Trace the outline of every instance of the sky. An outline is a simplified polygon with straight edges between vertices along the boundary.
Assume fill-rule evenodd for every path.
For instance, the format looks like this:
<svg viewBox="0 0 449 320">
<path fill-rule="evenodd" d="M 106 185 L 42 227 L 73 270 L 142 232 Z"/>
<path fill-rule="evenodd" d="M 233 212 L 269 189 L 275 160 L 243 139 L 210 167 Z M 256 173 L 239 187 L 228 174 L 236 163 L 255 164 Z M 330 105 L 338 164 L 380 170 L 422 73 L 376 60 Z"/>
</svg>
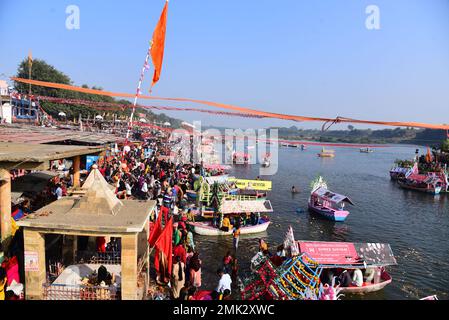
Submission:
<svg viewBox="0 0 449 320">
<path fill-rule="evenodd" d="M 416 121 L 432 123 L 449 123 L 449 0 L 319 0 L 170 0 L 169 5 L 164 63 L 160 80 L 152 91 L 157 96 L 193 98 L 231 104 L 265 111 L 317 117 L 332 117 L 341 116 L 361 119 L 391 121 Z M 43 59 L 71 77 L 75 85 L 96 85 L 110 91 L 134 93 L 151 36 L 164 4 L 164 0 L 127 1 L 103 0 L 42 0 L 38 1 L 0 0 L 0 79 L 14 75 L 20 62 L 31 49 L 34 58 Z M 252 119 L 183 112 L 165 112 L 169 115 L 189 121 L 200 120 L 205 125 L 248 128 L 295 125 L 302 128 L 320 128 L 322 123 L 302 123 L 272 119 Z M 80 28 L 73 30 L 66 29 L 66 8 L 70 5 L 77 5 L 80 12 Z M 369 30 L 365 23 L 369 16 L 365 11 L 370 4 L 379 7 L 379 30 Z M 147 94 L 152 74 L 152 69 L 146 75 L 142 90 Z M 158 105 L 192 107 L 191 103 L 162 103 Z M 159 104 L 155 102 L 138 101 L 143 104 Z M 345 129 L 346 123 L 334 128 Z"/>
</svg>

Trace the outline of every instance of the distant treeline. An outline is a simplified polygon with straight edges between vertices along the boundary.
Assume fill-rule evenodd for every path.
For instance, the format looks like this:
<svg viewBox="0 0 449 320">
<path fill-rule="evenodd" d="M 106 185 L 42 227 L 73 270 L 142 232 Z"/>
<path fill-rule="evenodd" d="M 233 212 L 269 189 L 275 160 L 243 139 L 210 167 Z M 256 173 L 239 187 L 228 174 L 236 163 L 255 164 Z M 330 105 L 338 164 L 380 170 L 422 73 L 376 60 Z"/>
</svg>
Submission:
<svg viewBox="0 0 449 320">
<path fill-rule="evenodd" d="M 96 115 L 102 115 L 104 119 L 111 120 L 114 115 L 119 119 L 125 119 L 131 115 L 131 108 L 124 108 L 116 107 L 105 110 L 97 109 L 83 105 L 54 103 L 47 101 L 41 101 L 41 105 L 44 110 L 53 117 L 57 118 L 60 112 L 64 112 L 68 119 L 78 118 L 81 113 L 83 118 L 90 116 L 92 119 Z M 61 98 L 86 100 L 94 102 L 98 102 L 119 103 L 123 105 L 127 105 L 132 104 L 127 100 L 118 100 L 108 96 L 104 96 L 59 89 L 49 88 L 38 86 L 31 86 L 31 91 L 33 95 L 46 96 Z M 32 79 L 42 81 L 73 85 L 72 79 L 65 74 L 43 60 L 35 59 L 32 64 Z M 145 114 L 147 119 L 151 121 L 155 120 L 159 123 L 170 122 L 173 128 L 178 128 L 181 124 L 181 120 L 175 119 L 163 114 L 156 114 L 146 109 L 138 108 L 135 112 Z M 29 78 L 29 68 L 28 59 L 24 59 L 19 65 L 17 72 L 17 77 L 22 78 Z M 16 82 L 15 88 L 19 93 L 28 94 L 30 85 Z M 102 90 L 102 87 L 92 86 L 91 89 Z M 83 84 L 82 88 L 89 88 L 88 84 Z"/>
<path fill-rule="evenodd" d="M 319 129 L 301 129 L 295 126 L 289 127 L 273 127 L 268 129 L 278 129 L 278 139 L 293 140 L 300 140 L 324 142 L 339 143 L 374 144 L 413 144 L 422 145 L 439 148 L 443 142 L 447 139 L 446 131 L 442 130 L 407 128 L 383 129 L 379 130 L 365 129 L 357 129 L 350 125 L 347 130 L 333 130 L 323 131 Z M 211 128 L 217 129 L 224 134 L 226 128 L 210 126 L 203 126 L 204 130 Z"/>
<path fill-rule="evenodd" d="M 375 130 L 369 129 L 357 129 L 352 126 L 348 126 L 348 130 L 333 130 L 323 131 L 316 129 L 300 129 L 295 126 L 287 128 L 283 127 L 277 128 L 279 137 L 283 139 L 302 140 L 309 140 L 325 142 L 377 144 L 396 143 L 413 144 L 435 146 L 440 146 L 442 142 L 446 140 L 447 136 L 445 130 L 418 129 L 414 128 L 402 128 Z"/>
</svg>

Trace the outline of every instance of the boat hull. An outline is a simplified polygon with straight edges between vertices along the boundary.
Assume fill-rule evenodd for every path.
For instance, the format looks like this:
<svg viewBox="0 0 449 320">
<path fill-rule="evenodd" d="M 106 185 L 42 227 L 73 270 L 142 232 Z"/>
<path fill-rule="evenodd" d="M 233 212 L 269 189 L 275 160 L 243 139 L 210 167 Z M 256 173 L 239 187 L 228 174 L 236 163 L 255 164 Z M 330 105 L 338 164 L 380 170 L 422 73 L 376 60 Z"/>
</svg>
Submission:
<svg viewBox="0 0 449 320">
<path fill-rule="evenodd" d="M 188 222 L 188 225 L 192 226 L 195 233 L 199 235 L 208 236 L 221 236 L 232 235 L 232 229 L 226 232 L 211 226 L 211 222 Z M 245 226 L 240 229 L 240 234 L 248 234 L 259 233 L 267 230 L 268 227 L 271 222 L 269 221 L 265 221 L 257 225 Z"/>
<path fill-rule="evenodd" d="M 320 153 L 319 152 L 318 157 L 327 158 L 332 158 L 336 156 L 334 154 Z"/>
<path fill-rule="evenodd" d="M 418 191 L 435 195 L 438 195 L 441 191 L 442 188 L 440 187 L 428 188 L 424 188 L 411 185 L 405 183 L 400 180 L 397 180 L 398 183 L 401 188 L 411 190 Z"/>
<path fill-rule="evenodd" d="M 341 222 L 345 221 L 345 220 L 349 214 L 349 211 L 343 210 L 332 210 L 328 208 L 322 207 L 316 207 L 312 205 L 309 203 L 308 205 L 309 211 L 316 213 L 325 218 L 332 221 Z"/>
<path fill-rule="evenodd" d="M 391 277 L 388 273 L 384 272 L 382 275 L 382 282 L 381 282 L 374 284 L 365 285 L 361 287 L 340 287 L 341 291 L 340 290 L 341 293 L 354 294 L 362 294 L 379 291 L 392 282 L 392 278 Z"/>
</svg>

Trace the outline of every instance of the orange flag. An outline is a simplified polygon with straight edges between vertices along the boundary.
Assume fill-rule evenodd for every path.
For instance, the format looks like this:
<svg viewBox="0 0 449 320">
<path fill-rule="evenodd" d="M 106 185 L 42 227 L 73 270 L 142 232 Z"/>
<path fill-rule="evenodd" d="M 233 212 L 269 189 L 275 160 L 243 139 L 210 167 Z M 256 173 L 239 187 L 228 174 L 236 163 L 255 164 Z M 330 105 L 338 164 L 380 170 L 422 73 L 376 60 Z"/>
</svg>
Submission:
<svg viewBox="0 0 449 320">
<path fill-rule="evenodd" d="M 172 267 L 172 259 L 173 253 L 172 255 L 173 246 L 172 248 L 173 230 L 173 216 L 164 228 L 158 239 L 155 244 L 155 250 L 156 248 L 155 256 L 155 260 L 154 262 L 155 268 L 158 272 L 162 271 L 161 268 L 161 262 L 159 258 L 159 253 L 161 252 L 165 258 L 166 265 L 168 274 L 171 275 Z"/>
<path fill-rule="evenodd" d="M 151 87 L 153 87 L 155 83 L 159 80 L 162 67 L 164 52 L 165 41 L 166 27 L 167 14 L 168 6 L 168 0 L 167 0 L 165 4 L 161 15 L 153 34 L 151 49 L 150 50 L 153 63 L 155 69 L 152 83 Z"/>
</svg>

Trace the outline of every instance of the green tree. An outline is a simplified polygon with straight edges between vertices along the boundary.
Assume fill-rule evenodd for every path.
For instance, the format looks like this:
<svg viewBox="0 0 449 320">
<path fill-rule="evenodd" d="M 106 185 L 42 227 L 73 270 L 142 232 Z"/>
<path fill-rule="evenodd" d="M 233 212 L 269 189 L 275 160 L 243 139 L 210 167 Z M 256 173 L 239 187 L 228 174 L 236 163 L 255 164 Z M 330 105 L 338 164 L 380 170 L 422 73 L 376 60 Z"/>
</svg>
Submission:
<svg viewBox="0 0 449 320">
<path fill-rule="evenodd" d="M 41 101 L 41 107 L 53 117 L 57 117 L 59 112 L 65 112 L 68 118 L 76 118 L 81 114 L 84 118 L 89 114 L 91 115 L 108 113 L 111 119 L 114 113 L 120 118 L 125 118 L 131 114 L 131 108 L 115 107 L 106 111 L 79 104 L 64 104 Z M 112 97 L 78 92 L 60 89 L 49 88 L 40 86 L 31 86 L 32 94 L 38 96 L 47 96 L 59 98 L 75 99 L 86 100 L 96 102 L 119 103 L 123 105 L 130 105 L 131 103 L 127 100 L 122 99 L 117 101 Z M 33 59 L 31 74 L 33 80 L 58 83 L 62 84 L 73 85 L 73 83 L 69 76 L 54 67 L 43 60 Z M 136 111 L 140 113 L 145 113 L 150 119 L 163 122 L 168 121 L 171 123 L 173 128 L 179 128 L 181 124 L 180 120 L 169 117 L 163 114 L 157 115 L 146 109 L 138 108 Z M 28 58 L 26 58 L 18 65 L 17 77 L 29 79 L 29 71 Z M 27 94 L 29 91 L 29 85 L 15 81 L 15 89 L 19 92 Z M 102 90 L 102 87 L 93 85 L 91 89 Z M 81 88 L 89 88 L 88 84 L 83 84 Z"/>
<path fill-rule="evenodd" d="M 447 139 L 442 143 L 441 147 L 441 151 L 445 152 L 449 152 L 449 139 Z"/>
</svg>

